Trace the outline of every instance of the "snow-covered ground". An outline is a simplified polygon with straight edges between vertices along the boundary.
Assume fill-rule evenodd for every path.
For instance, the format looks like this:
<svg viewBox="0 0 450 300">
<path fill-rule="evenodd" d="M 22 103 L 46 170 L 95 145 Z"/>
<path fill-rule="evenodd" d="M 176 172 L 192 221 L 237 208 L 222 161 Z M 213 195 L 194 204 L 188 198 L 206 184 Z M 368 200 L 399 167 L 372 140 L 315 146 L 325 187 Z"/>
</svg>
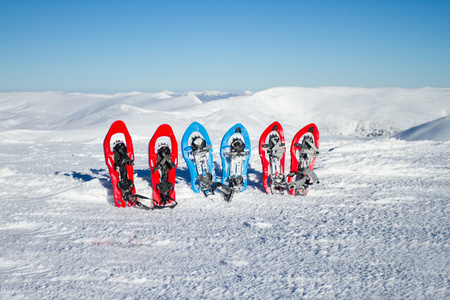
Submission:
<svg viewBox="0 0 450 300">
<path fill-rule="evenodd" d="M 0 215 L 0 299 L 196 299 L 200 298 L 225 299 L 331 298 L 362 299 L 375 298 L 450 299 L 450 118 L 450 89 L 409 89 L 313 88 L 281 87 L 255 93 L 193 92 L 181 94 L 165 91 L 158 93 L 129 93 L 109 95 L 50 92 L 34 93 L 0 93 L 0 152 L 3 163 L 0 167 L 0 193 L 3 203 Z M 132 136 L 135 150 L 135 183 L 139 194 L 151 195 L 150 173 L 147 152 L 149 141 L 159 124 L 170 123 L 179 141 L 191 121 L 200 121 L 208 131 L 213 142 L 216 174 L 221 175 L 218 147 L 224 133 L 238 121 L 250 132 L 252 146 L 248 191 L 235 196 L 231 203 L 225 203 L 219 195 L 207 198 L 190 190 L 188 170 L 180 152 L 176 188 L 178 206 L 174 209 L 147 211 L 136 208 L 119 209 L 114 206 L 111 187 L 103 155 L 102 143 L 110 124 L 119 118 L 125 122 Z M 295 133 L 306 124 L 314 121 L 321 132 L 321 156 L 317 158 L 316 171 L 321 183 L 312 187 L 307 197 L 267 195 L 263 192 L 261 166 L 257 145 L 261 133 L 273 120 L 283 124 L 288 148 Z"/>
</svg>

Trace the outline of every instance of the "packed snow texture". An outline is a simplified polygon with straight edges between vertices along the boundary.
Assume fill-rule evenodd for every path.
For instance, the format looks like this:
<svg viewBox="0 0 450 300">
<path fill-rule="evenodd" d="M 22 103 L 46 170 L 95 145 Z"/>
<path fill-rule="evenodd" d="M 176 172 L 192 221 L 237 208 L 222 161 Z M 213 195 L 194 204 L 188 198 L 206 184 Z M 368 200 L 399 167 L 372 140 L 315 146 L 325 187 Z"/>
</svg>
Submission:
<svg viewBox="0 0 450 300">
<path fill-rule="evenodd" d="M 234 299 L 325 298 L 365 299 L 375 298 L 450 299 L 450 129 L 448 113 L 450 109 L 450 89 L 411 89 L 313 88 L 281 87 L 255 93 L 193 92 L 179 94 L 167 91 L 156 93 L 129 93 L 109 95 L 52 92 L 30 93 L 0 93 L 0 152 L 4 162 L 0 168 L 0 179 L 3 208 L 0 213 L 0 299 L 165 299 L 184 298 Z M 148 161 L 148 143 L 159 124 L 170 123 L 179 141 L 190 123 L 197 120 L 206 127 L 213 143 L 216 174 L 221 175 L 218 148 L 223 135 L 230 127 L 239 122 L 249 130 L 252 146 L 248 190 L 236 195 L 231 203 L 226 203 L 219 194 L 206 198 L 190 189 L 188 169 L 179 152 L 176 187 L 178 206 L 173 209 L 147 211 L 136 208 L 116 208 L 101 145 L 110 125 L 118 118 L 125 122 L 133 139 L 135 154 L 135 182 L 138 194 L 152 195 L 151 177 Z M 304 197 L 265 194 L 261 183 L 262 173 L 257 144 L 261 133 L 272 121 L 279 121 L 284 128 L 287 148 L 296 132 L 308 123 L 315 122 L 321 132 L 320 146 L 321 154 L 316 161 L 316 172 L 321 181 Z M 286 168 L 291 159 L 287 151 Z"/>
</svg>

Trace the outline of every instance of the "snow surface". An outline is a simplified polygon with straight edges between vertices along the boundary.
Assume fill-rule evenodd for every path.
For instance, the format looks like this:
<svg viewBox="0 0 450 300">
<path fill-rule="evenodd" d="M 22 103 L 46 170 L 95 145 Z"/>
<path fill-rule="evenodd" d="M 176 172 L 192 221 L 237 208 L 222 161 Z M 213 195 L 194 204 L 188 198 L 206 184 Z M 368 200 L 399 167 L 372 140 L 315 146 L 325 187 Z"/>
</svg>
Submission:
<svg viewBox="0 0 450 300">
<path fill-rule="evenodd" d="M 379 298 L 450 299 L 450 158 L 449 117 L 450 89 L 369 89 L 330 87 L 322 88 L 280 87 L 255 93 L 193 92 L 179 94 L 167 91 L 156 93 L 128 93 L 109 95 L 52 92 L 32 93 L 0 93 L 0 152 L 4 162 L 0 168 L 0 179 L 3 208 L 0 213 L 0 299 L 130 299 L 217 298 L 264 299 L 335 298 L 356 299 Z M 125 121 L 133 139 L 135 151 L 135 183 L 139 194 L 151 195 L 150 172 L 148 165 L 148 143 L 159 124 L 170 123 L 178 140 L 192 121 L 200 121 L 208 131 L 213 142 L 216 174 L 221 175 L 218 148 L 223 134 L 236 123 L 241 122 L 250 133 L 253 154 L 250 160 L 248 189 L 226 204 L 219 195 L 207 198 L 193 192 L 189 185 L 189 174 L 180 152 L 176 188 L 178 206 L 174 209 L 147 211 L 136 208 L 119 209 L 114 206 L 111 187 L 103 155 L 102 142 L 111 123 L 118 119 Z M 315 122 L 321 132 L 320 148 L 322 153 L 315 164 L 320 184 L 312 187 L 307 197 L 267 195 L 263 192 L 261 165 L 257 149 L 260 134 L 276 119 L 283 125 L 288 147 L 295 133 L 306 124 Z"/>
</svg>

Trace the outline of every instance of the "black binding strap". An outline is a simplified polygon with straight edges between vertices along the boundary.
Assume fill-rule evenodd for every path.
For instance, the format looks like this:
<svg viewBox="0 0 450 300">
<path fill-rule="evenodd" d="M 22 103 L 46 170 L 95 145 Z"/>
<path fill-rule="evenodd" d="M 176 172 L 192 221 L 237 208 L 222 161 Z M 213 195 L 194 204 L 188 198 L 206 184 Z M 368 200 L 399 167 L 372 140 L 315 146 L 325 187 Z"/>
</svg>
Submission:
<svg viewBox="0 0 450 300">
<path fill-rule="evenodd" d="M 170 156 L 171 152 L 169 147 L 165 146 L 159 148 L 157 152 L 157 164 L 155 165 L 154 172 L 159 169 L 160 179 L 160 183 L 156 184 L 156 188 L 160 195 L 160 199 L 163 205 L 160 207 L 165 207 L 171 199 L 175 203 L 172 207 L 176 207 L 177 203 L 173 198 L 169 197 L 173 189 L 173 183 L 170 182 L 168 174 L 170 169 L 176 168 L 176 164 L 172 161 Z"/>
<path fill-rule="evenodd" d="M 115 144 L 113 148 L 114 162 L 114 167 L 119 169 L 119 181 L 117 184 L 118 188 L 122 191 L 122 198 L 128 205 L 129 201 L 130 201 L 137 206 L 145 209 L 150 210 L 154 208 L 146 205 L 145 205 L 136 198 L 146 199 L 150 198 L 137 194 L 133 194 L 132 191 L 134 187 L 133 181 L 128 178 L 127 165 L 134 165 L 133 161 L 127 154 L 127 149 L 125 143 L 120 141 Z"/>
<path fill-rule="evenodd" d="M 114 164 L 115 168 L 119 168 L 119 181 L 117 184 L 118 188 L 122 191 L 122 198 L 127 204 L 130 200 L 132 201 L 131 197 L 132 191 L 134 187 L 133 181 L 128 178 L 128 174 L 127 167 L 129 165 L 134 165 L 132 160 L 127 154 L 127 150 L 126 145 L 122 142 L 117 142 L 114 146 L 113 150 L 114 160 Z"/>
</svg>

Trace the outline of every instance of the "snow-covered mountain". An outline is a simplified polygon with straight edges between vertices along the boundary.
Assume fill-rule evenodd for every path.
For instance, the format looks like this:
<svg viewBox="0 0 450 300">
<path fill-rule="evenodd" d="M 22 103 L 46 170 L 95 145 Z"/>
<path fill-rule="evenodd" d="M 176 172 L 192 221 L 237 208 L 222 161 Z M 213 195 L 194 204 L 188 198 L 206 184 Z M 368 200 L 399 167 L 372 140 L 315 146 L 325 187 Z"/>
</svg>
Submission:
<svg viewBox="0 0 450 300">
<path fill-rule="evenodd" d="M 316 88 L 281 87 L 254 93 L 249 92 L 240 94 L 220 92 L 191 92 L 179 94 L 168 91 L 156 93 L 142 93 L 136 92 L 111 95 L 51 92 L 35 93 L 0 93 L 1 114 L 0 133 L 18 130 L 65 130 L 79 128 L 102 129 L 116 119 L 123 119 L 129 123 L 136 123 L 136 127 L 144 128 L 161 123 L 181 122 L 180 134 L 186 126 L 186 122 L 215 120 L 208 126 L 218 130 L 224 130 L 223 126 L 240 122 L 261 124 L 260 130 L 271 120 L 283 120 L 294 131 L 302 124 L 314 122 L 321 128 L 323 133 L 348 136 L 367 136 L 390 135 L 446 116 L 450 108 L 450 89 L 407 89 L 385 88 L 374 89 L 334 87 Z"/>
<path fill-rule="evenodd" d="M 254 93 L 196 92 L 123 93 L 112 95 L 52 92 L 0 93 L 0 152 L 4 162 L 0 168 L 0 180 L 3 208 L 0 213 L 0 298 L 9 299 L 75 298 L 132 299 L 203 298 L 352 298 L 385 298 L 444 299 L 449 297 L 450 179 L 450 89 L 423 88 L 419 89 L 380 88 L 376 89 L 329 87 L 317 88 L 279 87 Z M 216 174 L 221 175 L 218 147 L 224 133 L 236 123 L 241 122 L 250 133 L 253 154 L 250 160 L 248 189 L 226 204 L 219 195 L 206 198 L 191 191 L 186 165 L 179 154 L 176 189 L 179 205 L 173 210 L 145 211 L 137 208 L 119 209 L 114 206 L 109 179 L 103 155 L 102 143 L 109 126 L 118 118 L 125 122 L 133 139 L 135 151 L 135 182 L 138 193 L 148 195 L 152 193 L 148 163 L 148 143 L 159 124 L 170 124 L 179 140 L 191 122 L 198 121 L 207 129 L 213 143 Z M 261 181 L 262 175 L 257 143 L 262 132 L 273 120 L 283 124 L 288 148 L 295 133 L 306 124 L 316 122 L 321 134 L 321 156 L 317 158 L 316 171 L 321 183 L 312 187 L 307 197 L 298 197 L 264 194 Z"/>
</svg>

